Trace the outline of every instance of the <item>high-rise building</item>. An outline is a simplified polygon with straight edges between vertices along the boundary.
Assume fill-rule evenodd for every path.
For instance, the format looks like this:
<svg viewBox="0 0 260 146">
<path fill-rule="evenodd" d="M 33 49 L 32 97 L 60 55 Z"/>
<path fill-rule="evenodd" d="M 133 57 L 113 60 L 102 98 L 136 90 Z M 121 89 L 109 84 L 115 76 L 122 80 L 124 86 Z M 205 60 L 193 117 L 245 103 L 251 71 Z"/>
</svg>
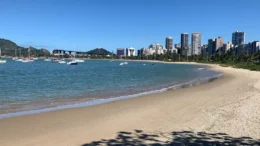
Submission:
<svg viewBox="0 0 260 146">
<path fill-rule="evenodd" d="M 187 33 L 182 33 L 181 36 L 181 54 L 184 55 L 188 55 L 189 43 L 189 34 Z"/>
<path fill-rule="evenodd" d="M 123 57 L 121 56 L 125 56 L 125 49 L 123 48 L 117 48 L 117 55 Z"/>
<path fill-rule="evenodd" d="M 223 53 L 225 53 L 231 49 L 232 47 L 232 43 L 229 42 L 223 45 Z"/>
<path fill-rule="evenodd" d="M 214 55 L 216 52 L 216 38 L 212 38 L 214 39 L 208 39 L 208 44 L 207 55 Z"/>
<path fill-rule="evenodd" d="M 200 55 L 201 53 L 201 33 L 197 32 L 193 33 L 192 32 L 191 42 L 192 40 L 191 46 L 192 44 L 192 55 Z"/>
<path fill-rule="evenodd" d="M 126 56 L 136 56 L 135 49 L 136 48 L 128 47 L 130 48 L 126 48 Z"/>
<path fill-rule="evenodd" d="M 251 43 L 248 43 L 248 50 L 249 54 L 253 55 L 254 54 L 258 52 L 260 48 L 260 42 L 259 41 L 255 41 Z"/>
<path fill-rule="evenodd" d="M 208 42 L 208 49 L 207 51 L 208 55 L 213 55 L 217 53 L 217 52 L 221 54 L 223 51 L 224 39 L 222 37 L 218 37 L 218 38 L 209 39 Z"/>
<path fill-rule="evenodd" d="M 216 49 L 220 54 L 223 48 L 224 40 L 222 37 L 218 37 L 217 39 L 216 37 Z"/>
<path fill-rule="evenodd" d="M 189 37 L 188 39 L 189 35 L 188 33 L 182 33 L 181 36 L 181 49 L 188 49 L 189 45 Z"/>
<path fill-rule="evenodd" d="M 173 49 L 173 38 L 169 36 L 169 37 L 166 38 L 166 43 L 165 47 L 167 50 L 168 51 Z"/>
<path fill-rule="evenodd" d="M 245 44 L 245 33 L 243 32 L 237 31 L 233 33 L 232 34 L 232 43 L 234 46 L 243 45 Z"/>
<path fill-rule="evenodd" d="M 151 44 L 149 47 L 150 49 L 154 51 L 155 54 L 165 54 L 167 51 L 167 49 L 166 49 L 161 45 L 158 43 L 154 43 L 156 44 Z"/>
<path fill-rule="evenodd" d="M 207 45 L 203 45 L 201 48 L 201 53 L 203 56 L 207 56 L 208 55 L 207 51 L 208 47 Z"/>
<path fill-rule="evenodd" d="M 143 49 L 139 49 L 138 51 L 137 49 L 137 56 L 143 56 L 143 52 L 144 50 Z"/>
</svg>

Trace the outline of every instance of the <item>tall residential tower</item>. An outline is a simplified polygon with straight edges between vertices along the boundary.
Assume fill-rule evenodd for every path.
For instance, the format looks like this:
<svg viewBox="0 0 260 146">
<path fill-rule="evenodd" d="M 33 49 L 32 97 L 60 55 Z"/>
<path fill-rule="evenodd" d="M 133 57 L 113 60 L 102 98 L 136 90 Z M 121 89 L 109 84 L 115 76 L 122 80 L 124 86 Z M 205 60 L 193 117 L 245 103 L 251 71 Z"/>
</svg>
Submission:
<svg viewBox="0 0 260 146">
<path fill-rule="evenodd" d="M 232 43 L 234 46 L 243 45 L 245 44 L 245 33 L 243 32 L 237 31 L 233 33 L 232 34 Z"/>
<path fill-rule="evenodd" d="M 173 49 L 173 38 L 169 36 L 169 37 L 166 38 L 166 43 L 165 48 L 166 48 L 168 52 Z"/>
<path fill-rule="evenodd" d="M 201 53 L 201 33 L 197 32 L 193 32 L 195 33 L 192 33 L 191 42 L 192 40 L 191 44 L 192 50 L 192 55 L 200 55 Z"/>
<path fill-rule="evenodd" d="M 181 36 L 181 48 L 182 52 L 181 50 L 182 54 L 183 55 L 188 55 L 189 43 L 189 34 L 187 33 L 182 33 Z"/>
</svg>

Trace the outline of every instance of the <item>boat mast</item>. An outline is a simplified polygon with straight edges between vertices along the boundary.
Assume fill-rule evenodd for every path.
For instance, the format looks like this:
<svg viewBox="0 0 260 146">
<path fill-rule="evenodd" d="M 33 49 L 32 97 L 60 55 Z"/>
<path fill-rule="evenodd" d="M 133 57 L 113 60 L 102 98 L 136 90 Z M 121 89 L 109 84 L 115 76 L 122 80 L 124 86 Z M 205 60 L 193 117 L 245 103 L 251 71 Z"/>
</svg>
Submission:
<svg viewBox="0 0 260 146">
<path fill-rule="evenodd" d="M 21 56 L 21 47 L 20 49 L 20 58 Z"/>
</svg>

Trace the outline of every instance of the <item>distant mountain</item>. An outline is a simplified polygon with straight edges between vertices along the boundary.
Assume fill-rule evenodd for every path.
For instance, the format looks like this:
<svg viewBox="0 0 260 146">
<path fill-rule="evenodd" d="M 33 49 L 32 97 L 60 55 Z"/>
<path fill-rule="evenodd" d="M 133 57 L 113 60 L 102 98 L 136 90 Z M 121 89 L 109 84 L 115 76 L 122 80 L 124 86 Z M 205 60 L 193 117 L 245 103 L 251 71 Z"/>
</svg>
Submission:
<svg viewBox="0 0 260 146">
<path fill-rule="evenodd" d="M 3 56 L 16 56 L 14 55 L 20 56 L 21 53 L 21 56 L 28 56 L 29 53 L 32 56 L 46 56 L 50 55 L 50 52 L 46 49 L 37 49 L 33 47 L 26 48 L 19 46 L 15 43 L 11 41 L 6 39 L 1 39 L 0 37 L 0 47 L 2 55 Z"/>
<path fill-rule="evenodd" d="M 92 50 L 91 50 L 87 52 L 86 53 L 90 55 L 99 55 L 103 56 L 108 55 L 112 55 L 112 53 L 103 48 L 97 48 Z"/>
</svg>

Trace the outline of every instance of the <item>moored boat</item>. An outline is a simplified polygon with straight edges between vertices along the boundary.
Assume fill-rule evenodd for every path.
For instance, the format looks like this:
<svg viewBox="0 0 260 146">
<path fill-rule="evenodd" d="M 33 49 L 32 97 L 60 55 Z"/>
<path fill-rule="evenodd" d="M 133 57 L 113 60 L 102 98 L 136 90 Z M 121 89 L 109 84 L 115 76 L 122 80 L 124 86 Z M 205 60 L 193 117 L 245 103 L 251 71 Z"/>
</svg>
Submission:
<svg viewBox="0 0 260 146">
<path fill-rule="evenodd" d="M 67 63 L 65 62 L 67 61 L 61 60 L 59 61 L 58 62 L 58 63 L 63 64 Z"/>
<path fill-rule="evenodd" d="M 75 61 L 71 61 L 66 64 L 68 65 L 77 65 L 79 63 Z"/>
<path fill-rule="evenodd" d="M 85 61 L 82 59 L 75 59 L 74 61 L 79 63 L 83 63 Z"/>
<path fill-rule="evenodd" d="M 0 64 L 4 64 L 8 61 L 5 60 L 0 60 Z"/>
</svg>

